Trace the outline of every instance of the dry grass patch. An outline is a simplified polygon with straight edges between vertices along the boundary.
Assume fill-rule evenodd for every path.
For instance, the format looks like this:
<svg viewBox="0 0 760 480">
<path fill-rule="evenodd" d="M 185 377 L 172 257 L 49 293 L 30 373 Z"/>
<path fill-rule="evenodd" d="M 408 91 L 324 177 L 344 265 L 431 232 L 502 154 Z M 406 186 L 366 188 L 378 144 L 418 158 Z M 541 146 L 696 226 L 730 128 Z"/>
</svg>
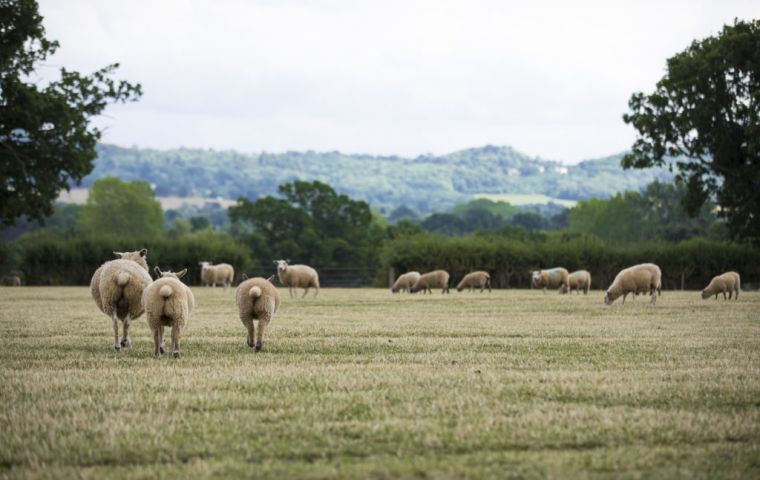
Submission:
<svg viewBox="0 0 760 480">
<path fill-rule="evenodd" d="M 747 478 L 760 476 L 760 293 L 742 293 L 738 302 L 701 300 L 698 292 L 665 292 L 653 309 L 641 298 L 634 304 L 603 306 L 601 292 L 568 296 L 516 290 L 442 295 L 391 295 L 387 290 L 324 289 L 317 299 L 285 300 L 266 334 L 263 353 L 255 354 L 245 344 L 245 330 L 237 317 L 232 291 L 195 288 L 197 307 L 182 338 L 183 358 L 154 360 L 150 333 L 142 317 L 132 326 L 133 347 L 120 353 L 113 352 L 110 321 L 96 309 L 86 288 L 0 288 L 0 475 L 4 477 L 220 477 L 471 477 L 520 478 L 586 476 Z"/>
</svg>

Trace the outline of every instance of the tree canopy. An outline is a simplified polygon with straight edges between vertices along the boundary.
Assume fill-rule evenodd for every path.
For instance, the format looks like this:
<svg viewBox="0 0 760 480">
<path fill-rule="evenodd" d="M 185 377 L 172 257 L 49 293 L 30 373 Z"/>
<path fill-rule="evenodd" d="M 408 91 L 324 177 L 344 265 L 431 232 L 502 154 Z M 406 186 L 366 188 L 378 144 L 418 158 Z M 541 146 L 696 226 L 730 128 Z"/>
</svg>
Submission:
<svg viewBox="0 0 760 480">
<path fill-rule="evenodd" d="M 110 177 L 96 181 L 90 190 L 87 202 L 82 209 L 77 222 L 79 230 L 83 233 L 94 232 L 101 234 L 110 234 L 128 238 L 141 238 L 159 236 L 162 232 L 164 221 L 164 214 L 160 203 L 155 199 L 153 190 L 147 182 L 143 181 L 124 182 L 116 178 Z"/>
<path fill-rule="evenodd" d="M 33 0 L 0 0 L 0 176 L 4 185 L 0 191 L 0 218 L 3 224 L 13 224 L 21 215 L 41 221 L 53 211 L 52 205 L 60 190 L 80 181 L 91 172 L 96 154 L 95 147 L 102 131 L 89 125 L 90 119 L 102 112 L 108 103 L 135 100 L 141 96 L 141 85 L 111 79 L 111 74 L 118 68 L 118 64 L 108 65 L 87 76 L 61 67 L 58 79 L 41 86 L 30 78 L 38 64 L 54 53 L 59 46 L 58 42 L 46 38 L 37 2 Z"/>
<path fill-rule="evenodd" d="M 677 157 L 676 165 L 681 174 L 677 178 L 687 187 L 682 204 L 692 216 L 713 196 L 720 208 L 719 213 L 727 219 L 730 232 L 734 238 L 760 243 L 760 19 L 746 22 L 738 21 L 724 27 L 719 35 L 694 42 L 685 50 L 667 60 L 667 73 L 656 85 L 652 94 L 634 93 L 629 101 L 630 113 L 624 115 L 624 122 L 634 125 L 638 135 L 631 152 L 624 157 L 622 164 L 625 168 L 645 168 L 664 165 L 667 156 Z"/>
</svg>

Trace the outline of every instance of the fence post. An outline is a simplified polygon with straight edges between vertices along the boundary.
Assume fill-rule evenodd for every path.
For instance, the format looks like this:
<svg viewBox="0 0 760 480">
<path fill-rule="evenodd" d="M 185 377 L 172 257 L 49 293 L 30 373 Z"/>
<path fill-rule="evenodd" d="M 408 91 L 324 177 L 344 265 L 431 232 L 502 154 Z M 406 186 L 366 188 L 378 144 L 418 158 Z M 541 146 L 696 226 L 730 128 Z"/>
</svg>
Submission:
<svg viewBox="0 0 760 480">
<path fill-rule="evenodd" d="M 681 291 L 684 291 L 685 281 L 685 275 L 683 271 L 681 273 Z"/>
<path fill-rule="evenodd" d="M 394 268 L 390 266 L 388 273 L 388 288 L 392 288 L 393 284 L 394 284 L 395 276 Z"/>
</svg>

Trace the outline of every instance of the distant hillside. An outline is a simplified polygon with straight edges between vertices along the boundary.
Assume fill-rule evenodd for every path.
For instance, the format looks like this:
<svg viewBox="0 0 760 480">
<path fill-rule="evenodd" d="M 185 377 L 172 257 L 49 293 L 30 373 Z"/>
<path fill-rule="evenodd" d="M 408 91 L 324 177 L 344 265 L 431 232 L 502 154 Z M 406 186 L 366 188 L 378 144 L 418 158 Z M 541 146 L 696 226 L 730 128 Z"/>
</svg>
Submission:
<svg viewBox="0 0 760 480">
<path fill-rule="evenodd" d="M 464 150 L 441 156 L 425 155 L 414 158 L 346 154 L 338 152 L 300 152 L 245 154 L 236 152 L 194 149 L 156 150 L 100 145 L 94 171 L 83 182 L 84 187 L 105 176 L 115 176 L 125 180 L 143 179 L 152 182 L 159 196 L 237 198 L 241 196 L 254 199 L 275 193 L 278 185 L 297 179 L 324 181 L 343 193 L 365 200 L 385 213 L 403 204 L 422 213 L 445 210 L 479 195 L 534 194 L 569 200 L 576 200 L 594 197 L 604 198 L 625 190 L 638 190 L 655 179 L 670 179 L 672 175 L 663 169 L 623 171 L 619 165 L 622 154 L 599 159 L 584 161 L 574 166 L 565 166 L 557 162 L 527 156 L 509 147 L 488 146 Z"/>
</svg>

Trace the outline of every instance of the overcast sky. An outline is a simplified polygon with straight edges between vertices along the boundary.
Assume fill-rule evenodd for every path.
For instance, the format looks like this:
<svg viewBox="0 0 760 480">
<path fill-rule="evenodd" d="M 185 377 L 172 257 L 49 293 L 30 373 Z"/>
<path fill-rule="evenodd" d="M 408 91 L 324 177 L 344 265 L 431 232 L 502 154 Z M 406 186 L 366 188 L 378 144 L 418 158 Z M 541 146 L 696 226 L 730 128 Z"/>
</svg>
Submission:
<svg viewBox="0 0 760 480">
<path fill-rule="evenodd" d="M 693 39 L 716 34 L 726 22 L 760 17 L 760 1 L 611 1 L 589 2 L 547 1 L 337 1 L 275 0 L 264 1 L 94 0 L 40 0 L 40 7 L 49 38 L 60 40 L 61 48 L 42 71 L 51 75 L 59 65 L 86 73 L 113 62 L 122 63 L 117 76 L 143 84 L 144 96 L 138 103 L 110 107 L 97 124 L 107 129 L 103 141 L 121 145 L 159 148 L 190 147 L 239 150 L 244 152 L 308 150 L 400 155 L 437 154 L 488 144 L 512 146 L 528 154 L 570 163 L 623 151 L 635 140 L 634 130 L 620 120 L 632 91 L 651 91 L 664 73 L 665 59 L 688 46 Z"/>
</svg>

